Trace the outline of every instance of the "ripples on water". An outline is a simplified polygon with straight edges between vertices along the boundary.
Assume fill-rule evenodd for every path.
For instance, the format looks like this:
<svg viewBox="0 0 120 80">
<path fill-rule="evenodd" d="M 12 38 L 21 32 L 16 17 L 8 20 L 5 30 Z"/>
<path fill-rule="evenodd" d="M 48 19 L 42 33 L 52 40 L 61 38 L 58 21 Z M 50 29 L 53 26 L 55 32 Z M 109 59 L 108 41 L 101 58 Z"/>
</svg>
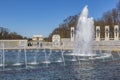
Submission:
<svg viewBox="0 0 120 80">
<path fill-rule="evenodd" d="M 8 66 L 6 66 L 4 71 L 0 71 L 0 80 L 120 80 L 120 60 L 116 55 L 113 57 L 117 57 L 113 60 L 109 59 L 103 60 L 96 60 L 92 62 L 93 61 L 81 61 L 79 64 L 79 61 L 72 62 L 67 59 L 66 60 L 65 65 L 64 67 L 63 62 L 58 63 L 56 62 L 49 63 L 47 68 L 46 64 L 40 63 L 37 65 L 28 65 L 28 69 L 25 69 L 25 65 L 19 66 L 14 66 L 14 68 L 11 64 L 15 63 L 16 59 L 16 52 L 11 52 L 7 51 L 5 57 L 6 55 L 6 63 L 10 65 Z M 52 56 L 52 58 L 49 58 L 51 60 L 56 60 L 60 58 L 61 53 L 59 52 L 54 52 L 53 50 L 53 54 L 50 55 L 50 57 Z M 44 61 L 44 55 L 41 51 L 37 52 L 37 62 Z M 27 51 L 28 62 L 30 62 L 34 60 L 33 55 L 34 57 L 34 51 L 30 52 L 31 51 Z M 24 62 L 24 54 L 25 53 L 21 52 L 20 57 L 20 61 L 21 63 Z M 49 51 L 47 53 L 49 56 Z M 2 66 L 1 69 L 2 70 Z M 59 55 L 56 55 L 57 54 Z"/>
</svg>

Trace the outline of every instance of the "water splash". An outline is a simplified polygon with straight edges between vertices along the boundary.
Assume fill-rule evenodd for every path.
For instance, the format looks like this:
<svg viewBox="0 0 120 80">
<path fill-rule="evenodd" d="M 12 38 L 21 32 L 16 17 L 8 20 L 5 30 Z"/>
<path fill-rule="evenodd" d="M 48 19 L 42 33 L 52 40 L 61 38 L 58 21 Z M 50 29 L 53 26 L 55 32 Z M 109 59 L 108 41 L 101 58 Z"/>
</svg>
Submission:
<svg viewBox="0 0 120 80">
<path fill-rule="evenodd" d="M 90 18 L 88 18 L 88 10 L 87 6 L 85 6 L 82 11 L 80 15 L 79 16 L 77 25 L 76 29 L 75 42 L 75 46 L 73 51 L 75 55 L 78 55 L 89 56 L 96 55 L 92 52 L 91 48 L 91 45 L 93 40 L 94 34 L 94 22 L 92 17 Z"/>
</svg>

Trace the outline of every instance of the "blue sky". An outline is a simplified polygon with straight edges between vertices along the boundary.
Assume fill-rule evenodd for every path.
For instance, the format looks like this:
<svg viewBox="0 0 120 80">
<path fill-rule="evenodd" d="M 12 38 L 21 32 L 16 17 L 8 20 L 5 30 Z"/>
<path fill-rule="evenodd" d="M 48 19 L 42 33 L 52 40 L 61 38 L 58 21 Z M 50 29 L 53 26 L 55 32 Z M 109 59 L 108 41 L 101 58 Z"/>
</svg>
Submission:
<svg viewBox="0 0 120 80">
<path fill-rule="evenodd" d="M 0 0 L 0 25 L 1 27 L 5 27 L 9 29 L 10 31 L 14 31 L 20 34 L 28 37 L 32 37 L 32 35 L 36 34 L 40 34 L 46 37 L 61 23 L 62 23 L 63 20 L 69 16 L 77 14 L 81 12 L 82 8 L 86 5 L 88 5 L 89 12 L 89 16 L 90 16 L 96 19 L 101 17 L 103 13 L 116 7 L 116 5 L 119 0 Z"/>
</svg>

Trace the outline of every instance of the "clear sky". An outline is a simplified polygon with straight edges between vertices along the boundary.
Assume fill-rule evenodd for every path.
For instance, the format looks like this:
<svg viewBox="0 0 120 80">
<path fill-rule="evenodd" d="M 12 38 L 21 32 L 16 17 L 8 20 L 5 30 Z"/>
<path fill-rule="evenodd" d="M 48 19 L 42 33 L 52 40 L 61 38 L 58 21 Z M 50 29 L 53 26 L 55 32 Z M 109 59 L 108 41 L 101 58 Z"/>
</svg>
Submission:
<svg viewBox="0 0 120 80">
<path fill-rule="evenodd" d="M 89 12 L 89 16 L 93 17 L 96 19 L 101 17 L 104 12 L 110 10 L 115 7 L 116 7 L 116 5 L 119 0 L 0 0 L 0 25 L 1 27 L 5 27 L 9 29 L 11 30 L 9 31 L 14 31 L 24 36 L 31 37 L 35 34 L 40 34 L 46 37 L 61 23 L 66 18 L 72 15 L 74 15 L 80 13 L 82 9 L 85 5 L 88 5 Z"/>
</svg>

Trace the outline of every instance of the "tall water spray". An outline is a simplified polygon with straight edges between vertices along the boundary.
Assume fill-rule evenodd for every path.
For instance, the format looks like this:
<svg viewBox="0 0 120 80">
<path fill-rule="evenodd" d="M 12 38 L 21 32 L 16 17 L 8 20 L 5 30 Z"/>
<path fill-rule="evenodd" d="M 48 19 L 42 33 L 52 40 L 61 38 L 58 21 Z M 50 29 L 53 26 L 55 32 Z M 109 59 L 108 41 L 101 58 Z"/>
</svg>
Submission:
<svg viewBox="0 0 120 80">
<path fill-rule="evenodd" d="M 77 25 L 76 29 L 75 40 L 75 46 L 73 51 L 75 55 L 82 56 L 91 56 L 96 55 L 92 52 L 91 47 L 92 42 L 94 35 L 94 22 L 92 17 L 90 18 L 88 18 L 88 10 L 87 6 L 85 6 L 82 11 L 80 15 L 79 16 Z"/>
</svg>

